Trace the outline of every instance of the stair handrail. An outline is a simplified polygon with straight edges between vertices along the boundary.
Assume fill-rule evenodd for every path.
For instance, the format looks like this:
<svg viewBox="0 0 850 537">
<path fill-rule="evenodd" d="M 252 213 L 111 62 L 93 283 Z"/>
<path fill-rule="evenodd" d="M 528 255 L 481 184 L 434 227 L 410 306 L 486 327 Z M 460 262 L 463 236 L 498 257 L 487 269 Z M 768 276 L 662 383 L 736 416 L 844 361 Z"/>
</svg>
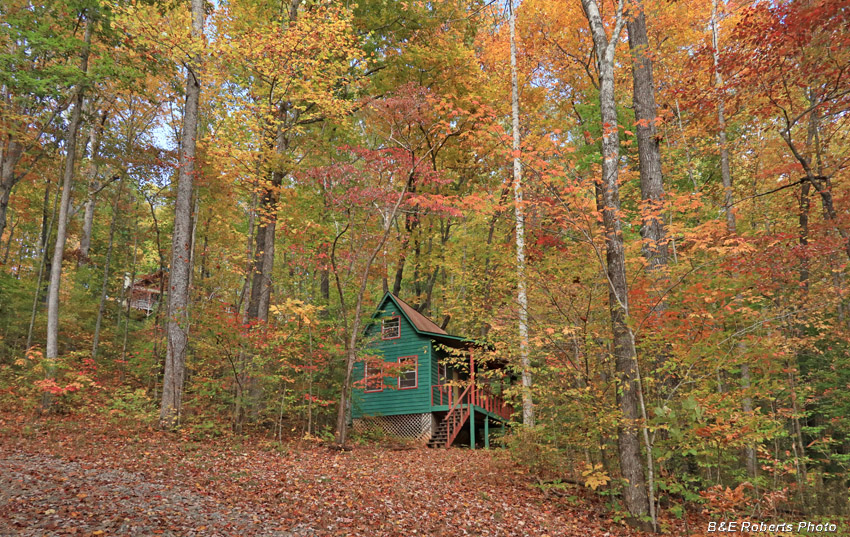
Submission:
<svg viewBox="0 0 850 537">
<path fill-rule="evenodd" d="M 465 397 L 469 391 L 473 384 L 469 384 L 467 387 L 455 401 L 453 405 L 451 405 L 449 410 L 447 414 L 443 420 L 448 420 L 452 415 L 457 408 L 461 407 Z"/>
<path fill-rule="evenodd" d="M 452 430 L 447 429 L 446 447 L 449 447 L 461 430 L 463 425 L 470 414 L 471 410 L 469 405 L 465 406 L 463 404 L 459 405 L 460 413 L 460 417 L 459 421 L 455 425 Z M 455 422 L 449 421 L 446 423 L 452 424 Z"/>
</svg>

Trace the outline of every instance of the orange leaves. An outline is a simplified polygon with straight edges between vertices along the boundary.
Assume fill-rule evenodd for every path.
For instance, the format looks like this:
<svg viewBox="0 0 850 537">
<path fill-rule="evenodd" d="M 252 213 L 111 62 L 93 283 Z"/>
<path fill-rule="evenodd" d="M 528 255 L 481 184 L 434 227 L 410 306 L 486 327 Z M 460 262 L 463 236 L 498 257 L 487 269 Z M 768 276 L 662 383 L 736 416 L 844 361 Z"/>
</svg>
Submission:
<svg viewBox="0 0 850 537">
<path fill-rule="evenodd" d="M 407 197 L 405 205 L 437 214 L 456 216 L 460 218 L 463 214 L 459 207 L 463 204 L 458 196 L 448 196 L 437 194 L 429 194 L 427 195 L 412 195 Z"/>
<path fill-rule="evenodd" d="M 726 514 L 736 512 L 742 512 L 755 502 L 754 498 L 748 495 L 747 491 L 753 489 L 753 485 L 748 482 L 744 482 L 733 489 L 720 485 L 716 485 L 708 490 L 699 493 L 707 502 L 707 511 L 714 514 Z"/>
</svg>

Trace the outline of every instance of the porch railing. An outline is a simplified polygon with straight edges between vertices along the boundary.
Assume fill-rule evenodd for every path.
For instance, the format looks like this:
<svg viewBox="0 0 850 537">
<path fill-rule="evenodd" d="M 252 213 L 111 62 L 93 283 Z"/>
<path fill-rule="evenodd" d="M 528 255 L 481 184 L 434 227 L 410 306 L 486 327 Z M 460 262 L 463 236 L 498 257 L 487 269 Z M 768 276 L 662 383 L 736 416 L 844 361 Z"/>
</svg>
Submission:
<svg viewBox="0 0 850 537">
<path fill-rule="evenodd" d="M 455 391 L 453 386 L 445 385 L 436 385 L 432 387 L 431 396 L 431 406 L 441 406 L 445 405 L 452 408 L 458 405 L 470 405 L 477 406 L 504 419 L 510 419 L 514 411 L 511 405 L 505 402 L 503 398 L 497 395 L 493 394 L 488 386 L 479 386 L 471 383 L 459 396 L 455 396 Z"/>
</svg>

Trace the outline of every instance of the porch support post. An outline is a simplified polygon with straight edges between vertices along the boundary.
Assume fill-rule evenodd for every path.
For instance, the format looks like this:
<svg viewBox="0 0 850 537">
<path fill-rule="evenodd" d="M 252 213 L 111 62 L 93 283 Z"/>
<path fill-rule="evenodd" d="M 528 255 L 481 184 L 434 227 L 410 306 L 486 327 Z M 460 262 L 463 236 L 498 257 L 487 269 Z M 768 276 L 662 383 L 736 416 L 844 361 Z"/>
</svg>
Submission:
<svg viewBox="0 0 850 537">
<path fill-rule="evenodd" d="M 490 445 L 489 444 L 489 421 L 490 421 L 489 417 L 485 417 L 484 424 L 484 443 L 485 449 L 489 449 Z"/>
<path fill-rule="evenodd" d="M 470 381 L 471 385 L 470 395 L 472 403 L 475 404 L 476 400 L 475 370 L 474 363 L 474 358 L 472 349 L 470 348 L 469 352 L 470 366 Z"/>
<path fill-rule="evenodd" d="M 475 448 L 475 444 L 476 440 L 475 435 L 475 413 L 474 406 L 471 402 L 469 405 L 470 411 L 469 421 L 470 429 L 470 448 L 474 450 Z"/>
</svg>

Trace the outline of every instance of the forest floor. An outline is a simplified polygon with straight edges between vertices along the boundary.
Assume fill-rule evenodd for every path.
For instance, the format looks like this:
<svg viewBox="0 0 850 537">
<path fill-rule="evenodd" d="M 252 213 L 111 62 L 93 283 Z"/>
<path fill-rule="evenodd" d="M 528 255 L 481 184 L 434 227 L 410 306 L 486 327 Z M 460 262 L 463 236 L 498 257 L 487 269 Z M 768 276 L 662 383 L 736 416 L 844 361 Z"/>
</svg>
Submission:
<svg viewBox="0 0 850 537">
<path fill-rule="evenodd" d="M 280 445 L 260 438 L 227 437 L 203 442 L 142 427 L 117 426 L 101 419 L 59 418 L 34 422 L 20 416 L 0 415 L 0 536 L 80 535 L 247 536 L 412 536 L 416 535 L 475 536 L 626 536 L 637 535 L 612 519 L 598 498 L 580 486 L 558 495 L 542 492 L 525 473 L 496 452 L 464 449 L 436 450 L 360 446 L 343 453 L 315 443 L 297 442 Z"/>
</svg>

